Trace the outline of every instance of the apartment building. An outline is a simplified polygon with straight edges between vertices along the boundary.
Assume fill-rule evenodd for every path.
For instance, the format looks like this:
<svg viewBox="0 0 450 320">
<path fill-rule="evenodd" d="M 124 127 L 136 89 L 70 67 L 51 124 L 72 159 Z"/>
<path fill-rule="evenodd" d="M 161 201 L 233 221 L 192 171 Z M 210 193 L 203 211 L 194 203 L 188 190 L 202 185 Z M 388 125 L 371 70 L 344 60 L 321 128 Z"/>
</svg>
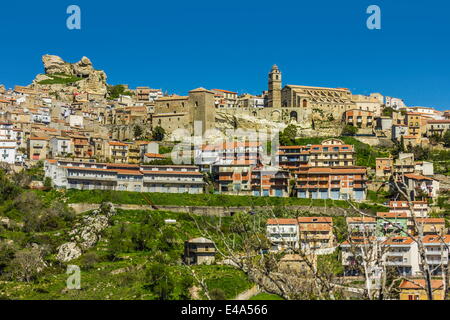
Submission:
<svg viewBox="0 0 450 320">
<path fill-rule="evenodd" d="M 377 212 L 377 237 L 383 237 L 402 236 L 406 236 L 406 232 L 408 229 L 408 216 L 406 212 Z"/>
<path fill-rule="evenodd" d="M 405 174 L 404 179 L 406 186 L 405 191 L 408 193 L 412 200 L 423 200 L 430 199 L 434 200 L 438 197 L 439 189 L 439 181 L 432 178 L 421 175 L 413 174 Z"/>
<path fill-rule="evenodd" d="M 353 145 L 347 145 L 342 140 L 336 139 L 329 139 L 322 141 L 321 145 L 293 146 L 280 146 L 278 154 L 279 162 L 280 165 L 288 169 L 292 169 L 298 167 L 302 167 L 306 166 L 317 167 L 348 166 L 353 166 L 355 163 L 354 153 L 355 154 Z"/>
<path fill-rule="evenodd" d="M 347 217 L 346 222 L 349 234 L 352 237 L 371 237 L 375 236 L 376 232 L 377 223 L 375 218 L 371 217 L 361 216 L 363 217 Z"/>
<path fill-rule="evenodd" d="M 204 180 L 202 175 L 196 166 L 181 166 L 139 165 L 106 163 L 84 162 L 74 162 L 58 160 L 48 160 L 45 164 L 45 176 L 51 178 L 56 188 L 91 190 L 95 189 L 104 190 L 114 190 L 144 192 L 177 193 L 187 193 L 194 194 L 203 193 Z"/>
<path fill-rule="evenodd" d="M 299 246 L 304 249 L 309 250 L 313 250 L 330 248 L 334 247 L 335 243 L 335 238 L 333 232 L 333 222 L 331 217 L 297 217 L 299 228 Z"/>
<path fill-rule="evenodd" d="M 47 158 L 48 147 L 49 139 L 46 137 L 30 137 L 28 140 L 28 154 L 30 158 L 30 160 L 34 160 L 36 161 L 43 160 Z"/>
<path fill-rule="evenodd" d="M 215 106 L 217 108 L 233 108 L 237 107 L 237 93 L 231 91 L 219 89 L 213 89 L 210 91 L 214 92 L 214 96 Z"/>
<path fill-rule="evenodd" d="M 353 145 L 349 145 L 345 144 L 342 140 L 336 139 L 329 139 L 322 141 L 322 145 L 312 145 L 310 151 L 310 156 L 309 165 L 313 167 L 320 167 L 343 166 L 353 166 L 355 163 L 354 155 L 355 153 Z"/>
<path fill-rule="evenodd" d="M 90 158 L 93 154 L 92 150 L 92 146 L 90 145 L 89 138 L 83 135 L 75 134 L 70 134 L 70 132 L 67 136 L 72 140 L 73 149 L 73 153 L 76 158 L 87 159 L 85 158 Z"/>
<path fill-rule="evenodd" d="M 49 156 L 52 158 L 59 157 L 63 157 L 74 154 L 74 149 L 72 141 L 72 139 L 68 137 L 63 137 L 59 136 L 57 137 L 52 137 L 49 141 Z"/>
<path fill-rule="evenodd" d="M 260 166 L 253 167 L 251 171 L 251 183 L 252 195 L 257 196 L 266 196 L 285 197 L 289 197 L 289 172 L 278 167 L 265 166 L 259 165 Z"/>
<path fill-rule="evenodd" d="M 360 129 L 369 129 L 373 128 L 374 122 L 374 118 L 375 114 L 373 112 L 369 111 L 362 110 L 356 109 L 352 109 L 354 110 L 349 110 L 345 112 L 344 111 L 343 118 L 345 124 L 353 126 Z"/>
<path fill-rule="evenodd" d="M 417 222 L 419 230 L 424 234 L 422 235 L 443 235 L 447 233 L 447 229 L 445 225 L 445 219 L 443 218 L 417 218 Z"/>
<path fill-rule="evenodd" d="M 426 218 L 430 212 L 430 208 L 427 202 L 425 201 L 413 201 L 411 202 L 412 210 L 413 212 L 415 217 Z M 408 217 L 412 216 L 411 209 L 409 204 L 408 201 L 390 201 L 389 204 L 389 211 L 392 213 L 407 213 Z"/>
<path fill-rule="evenodd" d="M 382 257 L 384 264 L 388 267 L 390 267 L 398 272 L 398 274 L 405 276 L 416 274 L 420 272 L 418 261 L 419 261 L 419 257 L 417 248 L 417 244 L 409 237 L 399 236 L 389 238 L 382 243 Z"/>
<path fill-rule="evenodd" d="M 406 117 L 407 124 L 409 133 L 409 135 L 419 138 L 420 138 L 426 134 L 427 124 L 428 119 L 429 121 L 429 117 L 421 113 L 413 112 L 407 112 Z"/>
<path fill-rule="evenodd" d="M 300 167 L 294 174 L 296 183 L 294 187 L 296 191 L 297 197 L 302 198 L 322 199 L 345 200 L 351 199 L 357 201 L 364 201 L 366 198 L 366 193 L 367 169 L 363 167 L 306 167 L 304 168 Z"/>
<path fill-rule="evenodd" d="M 127 163 L 129 159 L 129 145 L 125 143 L 117 141 L 111 141 L 106 144 L 106 156 L 111 162 L 116 163 Z"/>
<path fill-rule="evenodd" d="M 309 151 L 310 147 L 306 146 L 280 146 L 278 153 L 279 161 L 279 165 L 284 168 L 290 170 L 294 170 L 301 166 L 308 166 L 309 161 L 310 157 L 310 153 Z"/>
<path fill-rule="evenodd" d="M 392 157 L 385 157 L 381 158 L 376 158 L 376 174 L 375 174 L 377 178 L 388 179 L 391 175 L 392 174 L 394 161 Z"/>
<path fill-rule="evenodd" d="M 445 119 L 447 120 L 428 120 L 427 122 L 426 129 L 426 133 L 427 137 L 430 137 L 436 135 L 442 137 L 445 133 L 447 131 L 450 129 L 450 119 Z"/>
<path fill-rule="evenodd" d="M 280 218 L 275 218 L 273 219 L 268 219 L 266 224 L 267 236 L 272 245 L 271 250 L 276 251 L 299 247 L 299 224 L 297 219 Z"/>
<path fill-rule="evenodd" d="M 238 195 L 252 195 L 251 180 L 251 174 L 253 162 L 249 160 L 234 160 L 229 163 L 226 163 L 214 165 L 213 172 L 214 180 L 217 186 L 218 191 L 223 194 Z"/>
<path fill-rule="evenodd" d="M 263 153 L 263 147 L 261 142 L 255 141 L 234 141 L 208 145 L 203 145 L 194 153 L 195 159 L 195 163 L 205 166 L 210 165 L 217 165 L 230 163 L 235 160 L 241 160 L 250 161 L 255 166 Z"/>
</svg>

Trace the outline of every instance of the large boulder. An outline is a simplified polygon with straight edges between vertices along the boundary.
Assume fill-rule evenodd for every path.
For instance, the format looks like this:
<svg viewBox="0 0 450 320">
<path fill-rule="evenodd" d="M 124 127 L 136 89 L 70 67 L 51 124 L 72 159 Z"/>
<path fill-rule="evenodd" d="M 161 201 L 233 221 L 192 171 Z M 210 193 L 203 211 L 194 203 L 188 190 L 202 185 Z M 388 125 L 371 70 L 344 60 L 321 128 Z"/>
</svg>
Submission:
<svg viewBox="0 0 450 320">
<path fill-rule="evenodd" d="M 72 69 L 70 64 L 65 62 L 63 59 L 58 56 L 52 55 L 45 55 L 42 57 L 42 61 L 44 65 L 45 73 L 48 74 L 68 74 L 68 75 L 72 73 L 71 70 Z"/>
<path fill-rule="evenodd" d="M 98 210 L 94 210 L 91 214 L 87 215 L 77 224 L 74 227 L 69 233 L 71 241 L 60 246 L 58 249 L 57 259 L 62 262 L 67 262 L 77 258 L 82 255 L 83 252 L 95 246 L 97 242 L 101 239 L 101 232 L 108 227 L 112 216 L 116 214 L 116 211 L 112 203 L 104 203 Z"/>
<path fill-rule="evenodd" d="M 29 87 L 36 90 L 45 89 L 59 97 L 62 100 L 73 101 L 73 96 L 77 94 L 92 94 L 97 99 L 103 99 L 107 93 L 107 85 L 106 83 L 107 77 L 104 71 L 94 69 L 93 65 L 90 59 L 86 57 L 75 63 L 68 63 L 58 56 L 52 55 L 44 55 L 42 59 L 44 66 L 45 74 L 38 74 L 35 78 L 33 82 Z M 71 79 L 75 77 L 79 79 L 68 81 L 64 79 Z M 53 80 L 51 81 L 44 81 L 46 80 Z"/>
<path fill-rule="evenodd" d="M 58 252 L 56 257 L 59 261 L 64 262 L 68 262 L 72 260 L 76 259 L 82 255 L 82 251 L 81 249 L 76 242 L 69 242 L 62 245 L 58 248 Z"/>
</svg>

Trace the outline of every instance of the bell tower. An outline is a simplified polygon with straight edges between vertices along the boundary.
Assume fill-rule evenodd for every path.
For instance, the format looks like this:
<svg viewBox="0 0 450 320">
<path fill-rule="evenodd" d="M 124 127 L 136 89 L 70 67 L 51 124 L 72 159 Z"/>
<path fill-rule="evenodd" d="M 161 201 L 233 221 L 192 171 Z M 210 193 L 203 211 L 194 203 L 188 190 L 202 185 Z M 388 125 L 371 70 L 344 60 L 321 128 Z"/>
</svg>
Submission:
<svg viewBox="0 0 450 320">
<path fill-rule="evenodd" d="M 282 79 L 282 75 L 280 71 L 277 66 L 278 65 L 273 65 L 273 66 L 269 74 L 268 85 L 268 107 L 277 108 L 281 108 L 281 95 Z"/>
</svg>

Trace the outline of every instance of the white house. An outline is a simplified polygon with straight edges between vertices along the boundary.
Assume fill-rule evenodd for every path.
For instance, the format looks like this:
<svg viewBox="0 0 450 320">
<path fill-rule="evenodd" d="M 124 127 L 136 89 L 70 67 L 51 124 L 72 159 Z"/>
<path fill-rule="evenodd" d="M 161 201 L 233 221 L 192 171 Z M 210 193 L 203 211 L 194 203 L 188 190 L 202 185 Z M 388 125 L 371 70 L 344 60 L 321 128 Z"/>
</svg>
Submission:
<svg viewBox="0 0 450 320">
<path fill-rule="evenodd" d="M 266 228 L 267 230 L 267 235 L 272 244 L 272 250 L 276 251 L 285 249 L 290 248 L 299 248 L 299 225 L 297 219 L 279 218 L 275 218 L 273 219 L 268 219 Z"/>
</svg>

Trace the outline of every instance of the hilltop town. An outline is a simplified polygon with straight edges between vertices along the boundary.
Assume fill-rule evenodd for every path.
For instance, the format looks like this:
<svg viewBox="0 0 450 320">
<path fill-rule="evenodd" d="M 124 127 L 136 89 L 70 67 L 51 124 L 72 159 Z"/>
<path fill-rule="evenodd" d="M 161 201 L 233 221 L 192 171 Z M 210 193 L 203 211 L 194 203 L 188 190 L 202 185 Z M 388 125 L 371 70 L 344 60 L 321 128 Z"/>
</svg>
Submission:
<svg viewBox="0 0 450 320">
<path fill-rule="evenodd" d="M 1 298 L 134 299 L 248 299 L 253 297 L 293 299 L 332 298 L 446 299 L 449 285 L 450 143 L 450 110 L 407 105 L 401 97 L 391 97 L 378 93 L 364 95 L 352 93 L 349 89 L 283 84 L 281 69 L 274 64 L 268 72 L 267 89 L 260 94 L 238 93 L 228 89 L 194 88 L 182 96 L 146 86 L 110 85 L 105 71 L 94 69 L 94 64 L 86 57 L 75 63 L 68 63 L 58 56 L 46 55 L 42 58 L 44 69 L 28 86 L 0 87 L 0 158 L 2 189 L 0 208 L 0 292 Z M 89 277 L 87 290 L 74 292 L 63 288 L 66 264 L 80 264 Z M 162 288 L 155 281 L 158 274 L 170 279 L 171 286 Z M 222 281 L 229 277 L 239 290 Z M 272 139 L 259 139 L 258 132 L 263 132 Z M 116 291 L 106 294 L 108 286 L 116 286 Z M 182 152 L 184 161 L 177 161 Z"/>
</svg>

